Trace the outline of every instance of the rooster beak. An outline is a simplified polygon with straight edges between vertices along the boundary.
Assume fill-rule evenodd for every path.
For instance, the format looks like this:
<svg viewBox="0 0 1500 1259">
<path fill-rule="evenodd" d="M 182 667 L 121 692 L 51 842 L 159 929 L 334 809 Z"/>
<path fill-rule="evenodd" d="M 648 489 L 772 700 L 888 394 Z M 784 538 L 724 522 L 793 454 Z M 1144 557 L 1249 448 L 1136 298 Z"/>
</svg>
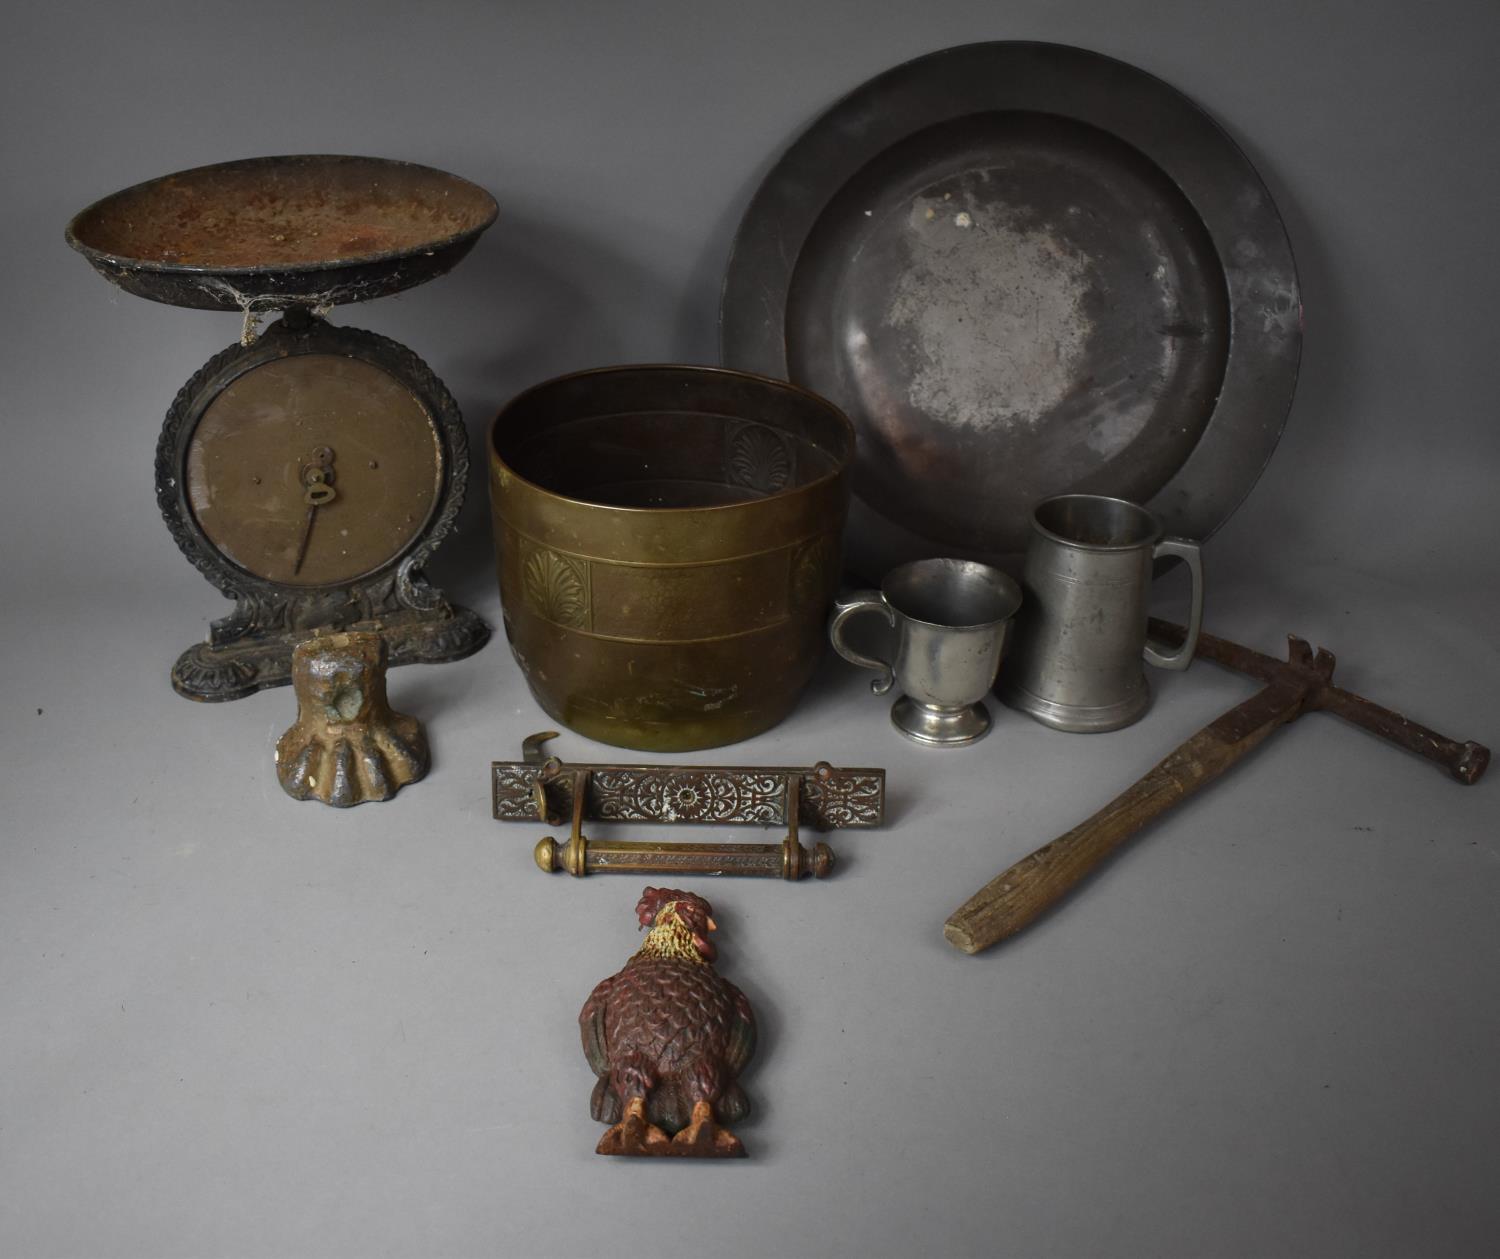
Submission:
<svg viewBox="0 0 1500 1259">
<path fill-rule="evenodd" d="M 717 930 L 717 925 L 711 916 L 706 919 L 706 926 L 708 931 L 712 932 Z"/>
</svg>

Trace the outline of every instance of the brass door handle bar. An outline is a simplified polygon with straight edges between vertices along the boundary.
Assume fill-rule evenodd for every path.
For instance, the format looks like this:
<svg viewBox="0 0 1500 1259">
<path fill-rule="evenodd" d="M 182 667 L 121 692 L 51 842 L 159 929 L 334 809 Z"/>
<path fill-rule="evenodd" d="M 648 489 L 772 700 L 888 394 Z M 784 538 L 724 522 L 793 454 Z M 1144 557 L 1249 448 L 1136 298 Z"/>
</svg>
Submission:
<svg viewBox="0 0 1500 1259">
<path fill-rule="evenodd" d="M 537 865 L 548 873 L 564 870 L 576 877 L 603 872 L 643 874 L 673 873 L 781 878 L 792 882 L 804 877 L 825 878 L 835 865 L 833 853 L 826 843 L 816 843 L 811 851 L 790 837 L 777 844 L 731 844 L 659 843 L 628 841 L 593 841 L 581 836 L 559 843 L 554 837 L 544 837 L 536 846 L 534 853 Z"/>
<path fill-rule="evenodd" d="M 884 818 L 884 769 L 839 770 L 822 761 L 810 767 L 733 767 L 565 764 L 556 757 L 543 758 L 542 746 L 556 734 L 546 731 L 523 740 L 523 761 L 492 764 L 493 815 L 499 820 L 538 820 L 555 826 L 570 816 L 570 835 L 564 842 L 547 835 L 534 848 L 535 863 L 545 872 L 565 871 L 577 877 L 596 872 L 732 875 L 794 880 L 825 877 L 834 869 L 835 857 L 826 842 L 805 847 L 798 838 L 803 823 L 821 829 L 879 826 Z M 613 821 L 781 824 L 787 828 L 781 843 L 734 844 L 591 840 L 582 831 L 587 819 Z"/>
</svg>

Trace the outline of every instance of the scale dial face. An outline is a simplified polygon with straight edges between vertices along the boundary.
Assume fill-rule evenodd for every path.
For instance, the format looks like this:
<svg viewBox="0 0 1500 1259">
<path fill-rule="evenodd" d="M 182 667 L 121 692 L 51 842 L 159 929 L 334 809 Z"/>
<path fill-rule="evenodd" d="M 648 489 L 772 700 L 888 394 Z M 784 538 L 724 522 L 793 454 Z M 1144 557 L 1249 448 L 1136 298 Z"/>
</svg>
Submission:
<svg viewBox="0 0 1500 1259">
<path fill-rule="evenodd" d="M 253 365 L 224 386 L 203 410 L 186 445 L 182 484 L 188 509 L 206 541 L 236 568 L 280 586 L 315 587 L 350 582 L 389 566 L 417 540 L 436 512 L 444 487 L 444 448 L 436 417 L 408 385 L 373 362 L 331 353 L 304 353 Z"/>
</svg>

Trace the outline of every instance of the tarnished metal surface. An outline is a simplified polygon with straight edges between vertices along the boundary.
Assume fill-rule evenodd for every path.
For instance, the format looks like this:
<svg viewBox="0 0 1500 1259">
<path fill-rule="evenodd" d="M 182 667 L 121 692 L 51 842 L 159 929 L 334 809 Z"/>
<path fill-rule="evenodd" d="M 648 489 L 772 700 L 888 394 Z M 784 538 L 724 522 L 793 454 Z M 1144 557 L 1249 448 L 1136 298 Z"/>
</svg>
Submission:
<svg viewBox="0 0 1500 1259">
<path fill-rule="evenodd" d="M 906 737 L 929 746 L 962 746 L 985 736 L 992 723 L 983 699 L 994 683 L 1022 597 L 1021 588 L 1010 577 L 984 564 L 949 558 L 936 558 L 904 564 L 886 575 L 879 590 L 858 591 L 840 598 L 829 624 L 829 636 L 836 651 L 849 662 L 879 671 L 870 688 L 878 696 L 898 685 L 901 693 L 890 711 L 892 725 Z M 847 622 L 859 613 L 879 613 L 896 632 L 892 660 L 868 657 L 850 647 L 842 633 Z"/>
<path fill-rule="evenodd" d="M 819 830 L 879 827 L 884 821 L 885 773 L 883 769 L 839 769 L 822 762 L 810 767 L 678 766 L 655 764 L 569 764 L 541 757 L 539 748 L 553 733 L 529 737 L 523 761 L 491 763 L 492 815 L 503 822 L 538 819 L 537 789 L 543 790 L 547 821 L 555 825 L 574 811 L 573 779 L 567 770 L 590 770 L 582 814 L 584 820 L 777 826 L 797 824 Z M 797 778 L 797 818 L 786 815 L 787 785 L 791 777 Z"/>
<path fill-rule="evenodd" d="M 810 850 L 790 838 L 775 844 L 652 843 L 639 841 L 591 840 L 582 835 L 561 845 L 550 836 L 539 841 L 533 853 L 538 867 L 547 873 L 565 871 L 577 877 L 593 873 L 701 875 L 775 878 L 793 882 L 805 877 L 827 878 L 837 861 L 827 843 L 818 842 Z"/>
<path fill-rule="evenodd" d="M 457 404 L 426 364 L 402 345 L 368 332 L 333 325 L 296 309 L 273 324 L 252 346 L 233 345 L 209 361 L 180 391 L 165 420 L 156 453 L 156 499 L 173 538 L 191 563 L 236 606 L 178 659 L 171 673 L 174 688 L 189 699 L 232 700 L 290 680 L 293 647 L 317 629 L 374 628 L 384 636 L 392 665 L 455 659 L 479 650 L 490 631 L 473 612 L 449 603 L 424 577 L 423 565 L 453 528 L 463 502 L 469 463 L 468 439 Z M 313 468 L 332 481 L 333 496 L 309 501 Z"/>
<path fill-rule="evenodd" d="M 390 799 L 404 786 L 424 778 L 430 767 L 430 749 L 421 720 L 392 710 L 387 695 L 388 647 L 380 633 L 360 631 L 312 636 L 295 646 L 292 659 L 293 684 L 299 705 L 297 720 L 279 739 L 274 757 L 278 779 L 286 793 L 299 800 L 316 799 L 337 808 Z"/>
<path fill-rule="evenodd" d="M 1197 543 L 1166 537 L 1154 514 L 1126 500 L 1091 495 L 1067 495 L 1044 500 L 1035 509 L 1023 576 L 1025 599 L 1018 620 L 1015 649 L 998 689 L 1006 703 L 1048 726 L 1071 732 L 1096 733 L 1120 729 L 1139 719 L 1150 707 L 1152 695 L 1142 661 L 1167 669 L 1187 669 L 1200 627 L 1204 596 L 1203 567 Z M 1187 646 L 1170 655 L 1160 652 L 1147 641 L 1146 622 L 1153 562 L 1169 556 L 1184 560 L 1191 576 L 1190 631 Z"/>
<path fill-rule="evenodd" d="M 556 720 L 605 743 L 659 751 L 689 750 L 739 741 L 771 727 L 789 712 L 823 652 L 823 621 L 837 588 L 854 436 L 846 417 L 825 400 L 783 382 L 708 367 L 652 366 L 596 370 L 562 378 L 528 390 L 499 413 L 491 432 L 490 485 L 500 590 L 511 649 L 540 705 Z"/>
<path fill-rule="evenodd" d="M 496 218 L 497 205 L 487 192 L 466 180 L 428 167 L 385 159 L 331 155 L 299 155 L 248 159 L 187 170 L 117 192 L 82 211 L 68 225 L 66 237 L 108 280 L 137 295 L 185 307 L 261 312 L 297 305 L 344 304 L 394 293 L 448 271 Z"/>
<path fill-rule="evenodd" d="M 204 409 L 187 444 L 183 480 L 192 516 L 210 544 L 237 566 L 270 581 L 297 586 L 324 586 L 352 580 L 390 563 L 427 527 L 445 485 L 443 437 L 426 404 L 405 383 L 376 363 L 338 353 L 306 353 L 266 361 L 231 380 Z M 323 498 L 309 498 L 314 484 L 323 488 Z"/>
<path fill-rule="evenodd" d="M 1123 63 L 1056 44 L 990 43 L 947 50 L 890 70 L 834 105 L 791 146 L 764 182 L 742 221 L 727 275 L 721 317 L 724 362 L 805 383 L 844 407 L 861 433 L 851 542 L 864 567 L 952 550 L 1011 563 L 1024 548 L 1029 510 L 1041 498 L 1065 492 L 1102 493 L 1148 503 L 1172 533 L 1202 539 L 1243 499 L 1276 444 L 1291 397 L 1300 350 L 1300 296 L 1286 234 L 1269 195 L 1248 162 L 1211 120 L 1171 87 Z"/>
<path fill-rule="evenodd" d="M 884 820 L 884 770 L 839 770 L 822 761 L 810 768 L 584 764 L 569 765 L 554 757 L 542 759 L 541 748 L 556 732 L 529 735 L 523 744 L 524 761 L 492 763 L 493 814 L 498 820 L 538 820 L 554 826 L 571 817 L 571 835 L 564 844 L 545 836 L 534 848 L 535 863 L 546 873 L 564 870 L 578 878 L 592 872 L 705 874 L 779 878 L 794 882 L 808 876 L 824 878 L 834 869 L 835 857 L 826 843 L 805 847 L 798 841 L 801 824 L 823 829 L 879 826 Z M 780 844 L 669 843 L 591 840 L 582 833 L 583 822 L 591 820 L 667 823 L 743 823 L 787 826 L 787 835 Z"/>
</svg>

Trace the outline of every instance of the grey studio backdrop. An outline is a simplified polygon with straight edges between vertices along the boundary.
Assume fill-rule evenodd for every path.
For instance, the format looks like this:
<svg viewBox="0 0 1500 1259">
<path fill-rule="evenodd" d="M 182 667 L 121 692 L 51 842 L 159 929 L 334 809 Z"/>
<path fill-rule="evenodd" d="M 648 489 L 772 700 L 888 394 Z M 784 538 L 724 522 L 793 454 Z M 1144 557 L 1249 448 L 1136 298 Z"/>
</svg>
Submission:
<svg viewBox="0 0 1500 1259">
<path fill-rule="evenodd" d="M 501 220 L 450 277 L 334 317 L 408 343 L 445 379 L 467 414 L 477 454 L 497 406 L 525 385 L 562 371 L 628 360 L 715 361 L 717 292 L 733 229 L 756 183 L 791 137 L 836 97 L 888 66 L 946 45 L 1002 37 L 1072 42 L 1137 64 L 1192 96 L 1246 149 L 1279 202 L 1297 254 L 1308 317 L 1302 377 L 1284 440 L 1252 497 L 1207 548 L 1210 628 L 1269 651 L 1292 629 L 1340 653 L 1342 683 L 1459 737 L 1499 742 L 1496 279 L 1495 4 L 1088 0 L 943 3 L 204 3 L 12 5 L 4 17 L 3 575 L 0 666 L 0 1253 L 6 1256 L 887 1255 L 1482 1255 L 1495 1247 L 1500 1013 L 1496 780 L 1468 788 L 1328 716 L 1309 716 L 1143 837 L 1053 916 L 990 954 L 963 958 L 941 939 L 942 919 L 991 875 L 1089 813 L 1253 686 L 1209 665 L 1154 678 L 1157 707 L 1130 731 L 1089 738 L 1056 734 L 997 707 L 996 731 L 974 749 L 933 754 L 901 742 L 857 671 L 831 659 L 792 719 L 723 760 L 887 766 L 892 825 L 834 839 L 845 867 L 827 884 L 714 883 L 724 970 L 753 997 L 764 1026 L 743 1164 L 693 1166 L 599 1159 L 574 1018 L 587 991 L 635 948 L 634 879 L 547 880 L 530 862 L 536 830 L 488 820 L 487 765 L 545 723 L 499 638 L 465 663 L 393 672 L 392 701 L 429 723 L 436 768 L 391 803 L 341 812 L 285 799 L 271 773 L 273 740 L 294 716 L 289 691 L 200 708 L 170 692 L 168 666 L 228 606 L 178 555 L 153 504 L 150 461 L 160 419 L 180 383 L 239 333 L 236 317 L 157 306 L 111 290 L 62 244 L 67 217 L 98 196 L 156 174 L 231 157 L 280 152 L 367 152 L 448 168 L 494 191 Z M 498 626 L 482 475 L 433 577 Z M 565 734 L 563 754 L 593 760 L 605 750 Z"/>
</svg>

